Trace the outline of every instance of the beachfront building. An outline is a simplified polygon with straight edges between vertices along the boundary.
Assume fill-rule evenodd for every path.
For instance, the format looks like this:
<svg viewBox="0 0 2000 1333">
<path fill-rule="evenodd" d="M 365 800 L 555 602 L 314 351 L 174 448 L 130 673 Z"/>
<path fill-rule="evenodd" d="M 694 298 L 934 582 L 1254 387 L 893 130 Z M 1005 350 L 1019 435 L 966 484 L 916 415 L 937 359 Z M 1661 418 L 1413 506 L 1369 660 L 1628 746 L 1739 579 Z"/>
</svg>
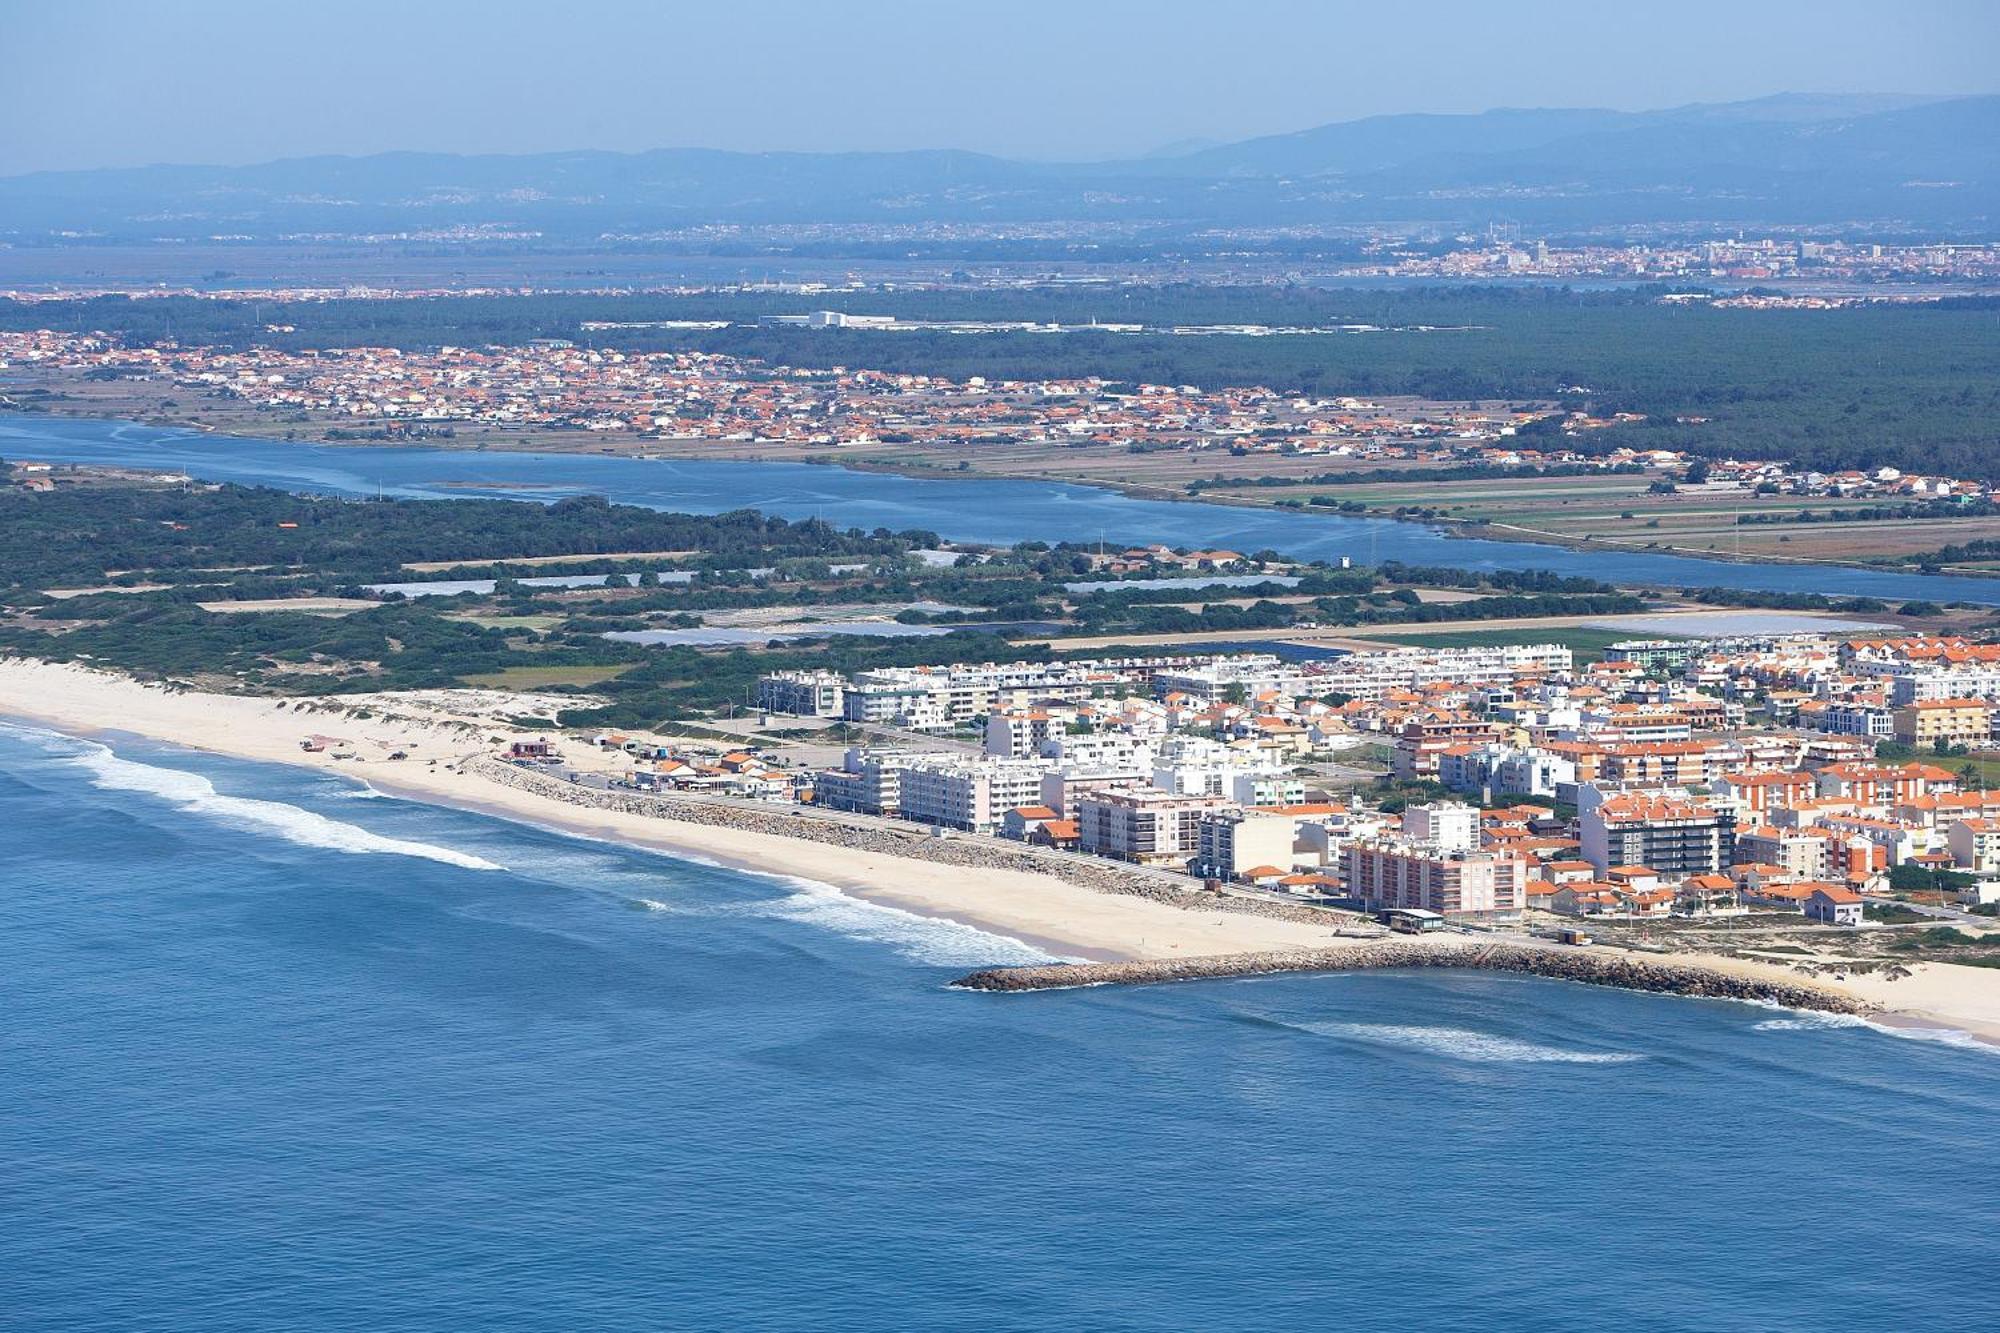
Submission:
<svg viewBox="0 0 2000 1333">
<path fill-rule="evenodd" d="M 1364 900 L 1371 909 L 1415 908 L 1451 915 L 1512 914 L 1523 909 L 1529 873 L 1526 861 L 1514 853 L 1449 851 L 1400 839 L 1348 843 L 1343 854 L 1344 881 L 1348 895 Z"/>
<path fill-rule="evenodd" d="M 1287 871 L 1293 869 L 1300 821 L 1293 816 L 1227 809 L 1204 814 L 1197 827 L 1197 849 L 1189 870 L 1197 876 L 1227 880 L 1242 880 L 1251 869 L 1272 866 Z"/>
<path fill-rule="evenodd" d="M 1185 864 L 1200 852 L 1200 821 L 1207 815 L 1234 808 L 1225 798 L 1214 796 L 1189 796 L 1154 790 L 1112 791 L 1089 795 L 1078 802 L 1077 817 L 1080 849 L 1093 854 L 1151 865 Z"/>
<path fill-rule="evenodd" d="M 939 755 L 912 760 L 900 769 L 899 810 L 901 818 L 979 834 L 992 834 L 1000 830 L 1002 818 L 1009 809 L 1040 804 L 1041 779 L 1048 766 L 1038 761 L 949 756 Z"/>
<path fill-rule="evenodd" d="M 1802 904 L 1804 914 L 1810 919 L 1827 925 L 1858 926 L 1862 923 L 1864 912 L 1864 901 L 1861 895 L 1846 887 L 1833 884 L 1815 885 Z"/>
<path fill-rule="evenodd" d="M 815 803 L 825 808 L 894 817 L 901 814 L 901 781 L 904 770 L 918 761 L 918 756 L 904 751 L 852 748 L 846 751 L 842 768 L 817 773 L 814 782 Z"/>
</svg>

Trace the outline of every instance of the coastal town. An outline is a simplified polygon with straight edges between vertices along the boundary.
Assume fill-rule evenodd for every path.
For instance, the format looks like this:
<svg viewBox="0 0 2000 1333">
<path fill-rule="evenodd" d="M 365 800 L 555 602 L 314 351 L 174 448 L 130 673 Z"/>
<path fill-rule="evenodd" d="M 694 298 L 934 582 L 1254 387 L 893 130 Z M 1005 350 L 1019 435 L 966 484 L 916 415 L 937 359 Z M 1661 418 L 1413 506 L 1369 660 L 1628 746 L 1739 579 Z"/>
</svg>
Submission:
<svg viewBox="0 0 2000 1333">
<path fill-rule="evenodd" d="M 2000 3 L 1356 4 L 468 3 L 1 2 L 0 499 L 0 1329 L 77 1330 L 1176 1333 L 1953 1330 L 1994 1324 L 1982 1248 L 2000 1204 L 1989 1157 L 2000 1078 Z M 1554 1239 L 1610 1237 L 1563 1263 Z"/>
<path fill-rule="evenodd" d="M 515 346 L 412 351 L 365 347 L 296 351 L 128 343 L 110 334 L 0 331 L 0 372 L 14 373 L 16 404 L 90 411 L 94 392 L 141 387 L 180 414 L 218 415 L 238 429 L 290 434 L 303 425 L 325 440 L 425 441 L 535 446 L 694 454 L 789 449 L 833 460 L 905 446 L 922 451 L 923 466 L 981 467 L 1022 449 L 1143 456 L 1154 473 L 1166 455 L 1186 457 L 1187 490 L 1246 498 L 1272 469 L 1310 483 L 1301 465 L 1352 466 L 1384 481 L 1414 481 L 1468 467 L 1527 477 L 1630 474 L 1686 499 L 1748 502 L 1737 523 L 1799 521 L 1794 507 L 1756 513 L 1758 502 L 1804 497 L 1869 505 L 1921 505 L 1924 517 L 1985 517 L 2000 500 L 1997 483 L 1886 466 L 1825 470 L 1782 461 L 1712 456 L 1605 442 L 1606 433 L 1645 420 L 1627 412 L 1601 416 L 1562 402 L 1591 390 L 1565 384 L 1547 404 L 1513 404 L 1302 396 L 1254 386 L 1214 390 L 1083 377 L 1027 381 L 785 366 L 711 352 L 621 352 L 550 338 Z M 1294 506 L 1328 501 L 1286 492 L 1271 502 Z M 48 403 L 24 390 L 57 387 L 64 399 Z"/>
<path fill-rule="evenodd" d="M 1908 942 L 1912 922 L 1943 930 L 1979 957 L 1975 932 L 2000 902 L 2000 796 L 1966 760 L 1991 748 L 2000 707 L 2000 648 L 1955 639 L 1794 634 L 1728 640 L 1625 641 L 1584 665 L 1562 644 L 1373 651 L 1302 663 L 1263 654 L 1074 660 L 1065 663 L 771 673 L 757 684 L 758 724 L 742 726 L 739 744 L 619 733 L 516 737 L 499 755 L 507 763 L 590 787 L 923 825 L 938 839 L 965 838 L 1139 867 L 1209 892 L 1367 915 L 1396 930 L 1536 931 L 1574 943 L 1652 923 L 1710 945 L 1713 930 L 1810 927 Z M 1893 948 L 1870 964 L 1850 957 L 1860 943 L 1835 950 L 1856 971 L 1896 965 Z M 840 749 L 849 731 L 877 738 Z"/>
</svg>

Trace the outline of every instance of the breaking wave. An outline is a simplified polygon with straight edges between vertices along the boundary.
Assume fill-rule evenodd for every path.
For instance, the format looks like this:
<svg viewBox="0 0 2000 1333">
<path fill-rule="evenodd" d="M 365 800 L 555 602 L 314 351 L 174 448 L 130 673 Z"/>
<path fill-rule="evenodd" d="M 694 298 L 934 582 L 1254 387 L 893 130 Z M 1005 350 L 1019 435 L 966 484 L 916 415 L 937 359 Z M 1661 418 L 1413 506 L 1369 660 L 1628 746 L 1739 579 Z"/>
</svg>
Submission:
<svg viewBox="0 0 2000 1333">
<path fill-rule="evenodd" d="M 1295 1025 L 1322 1035 L 1354 1039 L 1373 1044 L 1403 1048 L 1452 1059 L 1478 1063 L 1537 1063 L 1622 1064 L 1643 1060 L 1644 1056 L 1634 1053 L 1580 1051 L 1544 1045 L 1464 1029 L 1428 1026 L 1351 1023 L 1307 1023 Z"/>
<path fill-rule="evenodd" d="M 1758 1031 L 1795 1031 L 1874 1026 L 1860 1016 L 1827 1012 L 1806 1012 L 1761 1021 L 1752 1026 Z"/>
<path fill-rule="evenodd" d="M 69 761 L 89 771 L 93 785 L 101 789 L 135 792 L 157 797 L 190 812 L 217 818 L 237 826 L 271 834 L 298 845 L 353 854 L 387 854 L 417 857 L 472 870 L 499 870 L 504 868 L 474 855 L 431 844 L 387 837 L 287 803 L 224 795 L 203 775 L 150 765 L 123 758 L 106 748 L 94 745 L 89 750 L 71 756 Z"/>
<path fill-rule="evenodd" d="M 742 909 L 750 914 L 802 923 L 852 938 L 886 945 L 905 958 L 926 964 L 964 967 L 1041 964 L 1060 960 L 1029 943 L 958 922 L 926 916 L 849 896 L 824 883 L 787 876 L 768 876 L 794 887 L 796 891 L 777 901 L 754 904 Z"/>
</svg>

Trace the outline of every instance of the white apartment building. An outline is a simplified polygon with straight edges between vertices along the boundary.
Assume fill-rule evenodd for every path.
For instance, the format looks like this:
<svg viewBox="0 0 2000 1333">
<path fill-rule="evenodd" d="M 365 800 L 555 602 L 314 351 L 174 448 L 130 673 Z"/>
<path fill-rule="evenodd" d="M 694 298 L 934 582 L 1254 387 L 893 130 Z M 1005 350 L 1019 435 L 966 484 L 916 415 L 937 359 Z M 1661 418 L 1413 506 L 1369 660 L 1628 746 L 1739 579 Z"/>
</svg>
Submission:
<svg viewBox="0 0 2000 1333">
<path fill-rule="evenodd" d="M 1374 908 L 1416 908 L 1448 915 L 1513 913 L 1522 910 L 1528 871 L 1526 861 L 1517 855 L 1487 852 L 1452 852 L 1402 840 L 1348 843 L 1343 858 L 1346 891 Z"/>
<path fill-rule="evenodd" d="M 927 756 L 909 763 L 900 773 L 899 807 L 902 818 L 980 834 L 995 833 L 1006 810 L 1040 803 L 1041 780 L 1048 766 L 1035 760 Z"/>
<path fill-rule="evenodd" d="M 1253 868 L 1272 867 L 1288 871 L 1293 868 L 1300 821 L 1290 816 L 1226 810 L 1203 816 L 1197 828 L 1197 848 L 1190 869 L 1194 875 L 1224 880 L 1238 880 Z"/>
<path fill-rule="evenodd" d="M 1304 671 L 1268 654 L 1248 654 L 1239 656 L 1213 658 L 1205 662 L 1155 673 L 1152 689 L 1161 696 L 1179 692 L 1210 702 L 1222 700 L 1238 688 L 1247 698 L 1272 689 L 1288 695 L 1318 693 L 1317 682 L 1309 680 Z"/>
<path fill-rule="evenodd" d="M 1063 732 L 1068 720 L 1045 710 L 1031 709 L 997 709 L 987 716 L 984 737 L 984 752 L 991 757 L 1021 759 L 1042 756 L 1054 738 Z"/>
<path fill-rule="evenodd" d="M 1044 773 L 1041 782 L 1038 803 L 1056 811 L 1059 818 L 1070 820 L 1078 819 L 1080 803 L 1089 797 L 1112 791 L 1150 790 L 1148 773 L 1144 769 L 1130 768 L 1063 765 Z"/>
<path fill-rule="evenodd" d="M 1568 677 L 1573 671 L 1573 652 L 1564 645 L 1549 644 L 1459 648 L 1411 648 L 1372 653 L 1356 653 L 1329 664 L 1313 677 L 1311 693 L 1319 695 L 1336 692 L 1363 699 L 1376 699 L 1394 689 L 1420 689 L 1434 684 L 1455 683 L 1475 686 L 1510 682 L 1521 676 Z"/>
<path fill-rule="evenodd" d="M 756 698 L 758 707 L 765 711 L 800 716 L 834 718 L 842 715 L 847 680 L 844 676 L 829 670 L 779 672 L 759 677 Z"/>
<path fill-rule="evenodd" d="M 1104 791 L 1084 798 L 1078 804 L 1079 848 L 1093 854 L 1151 865 L 1170 865 L 1188 861 L 1200 851 L 1200 826 L 1203 816 L 1233 807 L 1223 798 L 1211 796 L 1187 796 L 1158 791 Z"/>
<path fill-rule="evenodd" d="M 1499 742 L 1453 747 L 1438 754 L 1438 781 L 1456 790 L 1476 794 L 1557 797 L 1559 788 L 1575 785 L 1577 767 L 1572 759 L 1533 747 L 1518 747 Z"/>
<path fill-rule="evenodd" d="M 823 808 L 889 816 L 900 814 L 902 772 L 919 757 L 902 751 L 852 749 L 846 751 L 842 768 L 823 771 L 815 776 L 815 803 Z"/>
<path fill-rule="evenodd" d="M 1304 779 L 1284 772 L 1242 771 L 1229 774 L 1222 794 L 1237 804 L 1248 806 L 1290 806 L 1305 802 L 1306 786 Z"/>
<path fill-rule="evenodd" d="M 1042 752 L 1043 756 L 1071 766 L 1146 770 L 1154 764 L 1158 746 L 1151 738 L 1112 731 L 1081 733 L 1066 732 L 1053 736 Z"/>
<path fill-rule="evenodd" d="M 1401 823 L 1403 835 L 1413 842 L 1430 845 L 1447 852 L 1468 852 L 1477 849 L 1480 840 L 1479 811 L 1473 806 L 1456 802 L 1440 802 L 1432 804 L 1407 806 L 1403 812 Z"/>
</svg>

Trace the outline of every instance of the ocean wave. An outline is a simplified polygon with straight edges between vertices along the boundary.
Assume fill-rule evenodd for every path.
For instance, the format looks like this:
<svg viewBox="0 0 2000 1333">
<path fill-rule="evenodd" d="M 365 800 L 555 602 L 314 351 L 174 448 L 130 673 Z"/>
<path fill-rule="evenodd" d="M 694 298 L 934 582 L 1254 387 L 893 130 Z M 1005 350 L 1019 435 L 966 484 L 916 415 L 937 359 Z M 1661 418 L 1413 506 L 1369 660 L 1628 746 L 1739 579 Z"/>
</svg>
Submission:
<svg viewBox="0 0 2000 1333">
<path fill-rule="evenodd" d="M 502 870 L 501 866 L 477 856 L 433 844 L 393 838 L 286 803 L 221 794 L 204 776 L 182 770 L 160 767 L 122 758 L 106 747 L 85 742 L 92 748 L 66 757 L 90 773 L 92 784 L 100 789 L 135 792 L 158 797 L 182 809 L 274 835 L 298 845 L 353 854 L 389 854 L 416 857 L 473 870 Z"/>
<path fill-rule="evenodd" d="M 1646 1058 L 1636 1053 L 1582 1051 L 1550 1046 L 1464 1029 L 1444 1027 L 1330 1022 L 1293 1025 L 1314 1033 L 1415 1050 L 1427 1054 L 1476 1063 L 1537 1063 L 1624 1064 Z"/>
<path fill-rule="evenodd" d="M 21 721 L 0 719 L 0 735 L 31 745 L 44 754 L 60 757 L 74 757 L 102 747 L 97 743 L 44 727 Z"/>
<path fill-rule="evenodd" d="M 1042 964 L 1061 960 L 1026 942 L 955 921 L 927 916 L 855 898 L 825 884 L 797 877 L 759 874 L 792 885 L 796 891 L 776 901 L 753 904 L 741 909 L 749 914 L 801 923 L 852 938 L 883 944 L 910 960 L 933 965 L 963 967 Z"/>
<path fill-rule="evenodd" d="M 1824 1012 L 1797 1012 L 1786 1016 L 1761 1021 L 1752 1026 L 1755 1031 L 1787 1031 L 1820 1030 L 1874 1026 L 1858 1015 Z"/>
<path fill-rule="evenodd" d="M 1988 1055 L 2000 1055 L 2000 1047 L 1960 1029 L 1926 1024 L 1894 1024 L 1860 1018 L 1860 1025 L 1890 1036 L 1979 1051 Z"/>
<path fill-rule="evenodd" d="M 654 899 L 635 897 L 627 900 L 629 906 L 636 910 L 651 912 L 668 912 L 673 909 L 666 903 Z"/>
</svg>

